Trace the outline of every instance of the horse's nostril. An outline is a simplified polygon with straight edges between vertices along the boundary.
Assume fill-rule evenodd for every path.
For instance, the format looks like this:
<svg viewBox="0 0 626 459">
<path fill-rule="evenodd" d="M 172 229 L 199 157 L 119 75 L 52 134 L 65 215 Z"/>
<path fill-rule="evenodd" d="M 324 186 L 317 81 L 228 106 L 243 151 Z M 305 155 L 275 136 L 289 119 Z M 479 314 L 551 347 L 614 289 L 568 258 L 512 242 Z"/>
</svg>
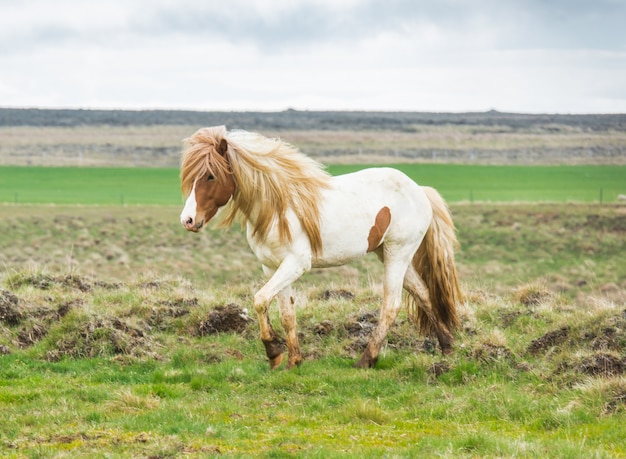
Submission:
<svg viewBox="0 0 626 459">
<path fill-rule="evenodd" d="M 185 222 L 185 224 L 189 225 L 193 224 L 193 220 L 190 216 Z"/>
</svg>

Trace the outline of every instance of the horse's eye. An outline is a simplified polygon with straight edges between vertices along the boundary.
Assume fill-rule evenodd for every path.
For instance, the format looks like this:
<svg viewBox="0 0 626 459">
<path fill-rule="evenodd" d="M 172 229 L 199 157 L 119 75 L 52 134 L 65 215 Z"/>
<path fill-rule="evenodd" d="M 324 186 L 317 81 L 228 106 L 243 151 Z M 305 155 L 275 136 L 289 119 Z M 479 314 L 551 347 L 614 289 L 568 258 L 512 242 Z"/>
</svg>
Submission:
<svg viewBox="0 0 626 459">
<path fill-rule="evenodd" d="M 215 180 L 215 179 L 214 175 L 209 175 L 208 174 L 207 181 L 211 181 Z"/>
</svg>

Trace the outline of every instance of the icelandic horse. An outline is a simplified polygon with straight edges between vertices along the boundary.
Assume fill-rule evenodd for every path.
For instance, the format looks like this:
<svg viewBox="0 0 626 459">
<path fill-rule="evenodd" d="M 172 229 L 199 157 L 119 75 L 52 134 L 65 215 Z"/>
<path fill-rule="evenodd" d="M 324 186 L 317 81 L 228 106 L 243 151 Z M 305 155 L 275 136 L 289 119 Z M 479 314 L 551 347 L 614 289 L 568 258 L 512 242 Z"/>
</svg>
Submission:
<svg viewBox="0 0 626 459">
<path fill-rule="evenodd" d="M 201 128 L 187 140 L 181 156 L 181 190 L 187 198 L 179 220 L 187 231 L 198 232 L 221 209 L 221 226 L 228 226 L 239 220 L 246 229 L 247 240 L 269 279 L 254 296 L 254 308 L 258 315 L 261 337 L 272 370 L 279 367 L 283 359 L 284 345 L 270 324 L 268 309 L 273 299 L 277 297 L 288 350 L 287 369 L 299 365 L 303 360 L 297 335 L 295 307 L 291 284 L 311 269 L 343 265 L 373 251 L 384 266 L 384 291 L 379 321 L 362 355 L 354 366 L 364 368 L 374 367 L 389 329 L 401 308 L 403 287 L 408 293 L 407 316 L 422 334 L 435 333 L 444 355 L 452 352 L 453 332 L 458 325 L 457 302 L 462 300 L 453 256 L 457 243 L 453 223 L 447 205 L 435 189 L 418 185 L 402 172 L 392 168 L 371 168 L 335 177 L 327 173 L 321 165 L 286 142 L 241 130 L 227 131 L 224 126 Z"/>
</svg>

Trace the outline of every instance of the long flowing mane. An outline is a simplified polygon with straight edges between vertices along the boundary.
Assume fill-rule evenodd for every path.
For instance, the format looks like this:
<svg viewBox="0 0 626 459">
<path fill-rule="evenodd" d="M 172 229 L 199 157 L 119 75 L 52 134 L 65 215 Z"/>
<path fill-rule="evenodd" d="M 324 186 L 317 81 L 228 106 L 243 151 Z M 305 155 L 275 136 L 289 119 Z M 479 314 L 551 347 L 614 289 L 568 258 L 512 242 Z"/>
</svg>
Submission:
<svg viewBox="0 0 626 459">
<path fill-rule="evenodd" d="M 220 226 L 230 226 L 236 219 L 245 224 L 251 221 L 254 225 L 253 235 L 261 241 L 266 238 L 273 224 L 277 224 L 279 236 L 284 241 L 291 241 L 291 232 L 287 218 L 287 212 L 290 208 L 299 219 L 309 239 L 313 253 L 320 256 L 322 249 L 322 242 L 319 228 L 321 191 L 330 186 L 330 176 L 319 163 L 303 154 L 295 147 L 279 139 L 265 137 L 258 134 L 241 130 L 227 131 L 224 126 L 201 129 L 186 141 L 186 147 L 182 153 L 181 170 L 181 187 L 183 194 L 188 195 L 196 178 L 208 172 L 219 178 L 232 172 L 236 187 L 235 193 L 224 211 Z M 225 140 L 228 145 L 225 156 L 219 153 L 221 144 Z"/>
</svg>

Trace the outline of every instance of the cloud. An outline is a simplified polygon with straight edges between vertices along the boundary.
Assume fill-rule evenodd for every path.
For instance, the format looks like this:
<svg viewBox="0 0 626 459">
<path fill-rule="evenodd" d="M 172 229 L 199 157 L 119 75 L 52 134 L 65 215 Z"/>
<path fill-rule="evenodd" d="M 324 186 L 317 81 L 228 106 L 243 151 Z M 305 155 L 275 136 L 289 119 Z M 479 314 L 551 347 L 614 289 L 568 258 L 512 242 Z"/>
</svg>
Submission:
<svg viewBox="0 0 626 459">
<path fill-rule="evenodd" d="M 436 2 L 419 0 L 239 0 L 112 0 L 105 2 L 23 0 L 19 2 L 0 0 L 0 100 L 9 105 L 128 107 L 162 107 L 213 109 L 283 109 L 288 107 L 318 109 L 482 110 L 492 108 L 521 111 L 626 111 L 626 21 L 626 5 L 623 1 L 533 0 L 440 0 Z"/>
</svg>

